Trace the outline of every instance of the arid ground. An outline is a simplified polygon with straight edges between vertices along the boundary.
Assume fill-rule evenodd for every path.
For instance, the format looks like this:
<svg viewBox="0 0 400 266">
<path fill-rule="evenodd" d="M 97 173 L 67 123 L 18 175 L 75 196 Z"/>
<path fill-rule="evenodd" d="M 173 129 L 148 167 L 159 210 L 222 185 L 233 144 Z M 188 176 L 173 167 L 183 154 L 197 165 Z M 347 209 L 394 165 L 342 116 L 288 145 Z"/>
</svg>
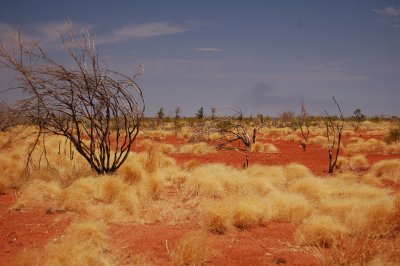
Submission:
<svg viewBox="0 0 400 266">
<path fill-rule="evenodd" d="M 257 142 L 251 151 L 241 151 L 241 143 L 233 143 L 231 150 L 215 150 L 212 145 L 215 140 L 189 144 L 186 134 L 178 134 L 170 129 L 146 130 L 140 134 L 128 160 L 116 175 L 97 177 L 77 154 L 70 160 L 71 153 L 54 137 L 49 137 L 47 150 L 51 168 L 45 163 L 30 172 L 29 178 L 23 178 L 25 140 L 6 145 L 1 149 L 0 212 L 0 265 L 228 265 L 362 265 L 398 265 L 400 261 L 400 153 L 399 144 L 388 144 L 383 141 L 386 133 L 384 126 L 369 122 L 356 131 L 348 129 L 342 140 L 343 145 L 335 172 L 328 175 L 328 152 L 323 134 L 315 134 L 304 152 L 298 142 L 299 132 L 289 128 L 260 130 Z M 248 168 L 242 168 L 247 154 L 249 164 Z"/>
</svg>

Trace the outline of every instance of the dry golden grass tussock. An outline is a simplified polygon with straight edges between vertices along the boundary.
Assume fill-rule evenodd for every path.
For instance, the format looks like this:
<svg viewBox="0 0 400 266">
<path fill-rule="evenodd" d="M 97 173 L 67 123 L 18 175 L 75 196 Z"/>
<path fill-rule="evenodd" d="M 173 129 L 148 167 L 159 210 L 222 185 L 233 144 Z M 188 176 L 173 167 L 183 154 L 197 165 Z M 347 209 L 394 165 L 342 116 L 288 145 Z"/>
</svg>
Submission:
<svg viewBox="0 0 400 266">
<path fill-rule="evenodd" d="M 270 213 L 266 213 L 268 220 L 271 220 L 283 222 L 290 222 L 299 223 L 311 215 L 314 207 L 303 195 L 296 193 L 285 192 L 275 190 L 265 197 L 268 201 Z"/>
<path fill-rule="evenodd" d="M 151 152 L 160 152 L 164 154 L 173 153 L 177 152 L 176 151 L 176 147 L 175 146 L 171 144 L 167 144 L 154 141 L 153 141 L 149 139 L 145 139 L 140 142 L 140 144 L 142 147 L 144 151 Z"/>
<path fill-rule="evenodd" d="M 214 147 L 208 145 L 208 144 L 204 142 L 200 142 L 198 143 L 190 144 L 186 144 L 180 147 L 179 152 L 181 153 L 190 154 L 201 155 L 205 155 L 211 153 L 215 153 L 216 151 Z"/>
<path fill-rule="evenodd" d="M 264 177 L 254 176 L 256 177 L 251 177 L 249 178 L 247 186 L 249 186 L 249 188 L 250 190 L 255 192 L 259 195 L 261 196 L 265 196 L 272 191 L 276 189 L 277 189 L 270 179 Z"/>
<path fill-rule="evenodd" d="M 267 143 L 263 143 L 257 142 L 253 144 L 252 143 L 251 150 L 252 152 L 269 153 L 278 153 L 279 151 L 279 149 L 273 144 Z"/>
<path fill-rule="evenodd" d="M 291 163 L 286 166 L 285 165 L 285 170 L 288 182 L 289 181 L 305 177 L 312 177 L 313 175 L 311 171 L 305 166 L 301 164 L 297 163 Z"/>
<path fill-rule="evenodd" d="M 320 146 L 326 147 L 328 145 L 328 141 L 327 137 L 323 136 L 315 136 L 317 137 L 313 137 L 309 138 L 309 139 L 308 143 L 311 144 L 322 145 Z"/>
<path fill-rule="evenodd" d="M 230 201 L 232 205 L 231 212 L 230 216 L 232 225 L 240 229 L 250 228 L 262 225 L 264 223 L 265 217 L 268 212 L 268 207 L 267 200 L 263 198 L 255 196 L 243 196 L 245 197 L 240 197 L 232 199 L 226 199 L 226 201 Z"/>
<path fill-rule="evenodd" d="M 336 163 L 335 168 L 341 170 L 345 170 L 349 168 L 349 160 L 345 157 L 339 156 Z"/>
<path fill-rule="evenodd" d="M 250 178 L 254 178 L 258 177 L 260 178 L 264 178 L 270 181 L 272 185 L 278 188 L 283 188 L 287 182 L 286 173 L 286 169 L 282 166 L 267 166 L 261 165 L 255 164 L 257 165 L 250 165 L 245 171 L 248 175 Z"/>
<path fill-rule="evenodd" d="M 5 185 L 8 187 L 18 187 L 23 185 L 26 180 L 23 178 L 24 166 L 25 166 L 24 159 L 24 149 L 15 149 L 11 151 L 5 150 L 0 150 L 0 172 L 4 181 Z"/>
<path fill-rule="evenodd" d="M 351 170 L 365 170 L 369 168 L 370 166 L 370 165 L 366 157 L 362 154 L 352 156 L 349 160 L 349 166 Z"/>
<path fill-rule="evenodd" d="M 386 154 L 399 155 L 400 153 L 400 143 L 395 143 L 393 144 L 388 144 L 383 147 L 383 151 L 385 155 Z"/>
<path fill-rule="evenodd" d="M 367 235 L 365 236 L 342 236 L 334 240 L 331 248 L 317 247 L 312 247 L 311 253 L 318 261 L 322 265 L 362 265 L 377 266 L 386 265 L 384 266 L 398 265 L 398 264 L 390 262 L 389 256 L 391 255 L 386 252 L 387 246 L 378 239 Z"/>
<path fill-rule="evenodd" d="M 349 229 L 339 221 L 333 217 L 325 215 L 313 215 L 302 223 L 297 232 L 295 237 L 299 242 L 310 246 L 331 247 L 335 241 L 335 240 L 344 235 L 349 234 Z"/>
<path fill-rule="evenodd" d="M 245 185 L 248 179 L 245 173 L 232 167 L 221 164 L 210 164 L 206 165 L 203 165 L 196 168 L 189 172 L 187 179 L 183 186 L 183 191 L 188 194 L 210 197 L 218 196 L 219 197 L 226 196 L 234 194 L 235 195 L 244 191 L 248 191 L 248 189 Z"/>
<path fill-rule="evenodd" d="M 159 152 L 149 151 L 151 152 L 134 153 L 134 154 L 130 156 L 133 161 L 137 161 L 138 164 L 142 166 L 142 168 L 147 174 L 155 172 L 156 170 L 171 167 L 176 167 L 176 160 L 163 154 Z"/>
<path fill-rule="evenodd" d="M 97 191 L 96 180 L 94 177 L 87 177 L 85 178 L 79 179 L 73 183 L 69 186 L 63 189 L 58 199 L 58 205 L 60 209 L 67 211 L 71 211 L 81 213 L 87 213 L 87 211 L 93 203 L 93 201 L 96 196 Z"/>
<path fill-rule="evenodd" d="M 200 212 L 200 222 L 205 229 L 211 233 L 222 234 L 226 233 L 232 226 L 231 222 L 232 218 L 232 208 L 233 208 L 231 200 L 218 200 L 216 201 L 208 201 L 202 204 Z"/>
<path fill-rule="evenodd" d="M 117 173 L 125 179 L 123 180 L 129 184 L 134 184 L 139 182 L 144 178 L 146 177 L 146 173 L 143 168 L 139 163 L 137 160 L 129 160 L 130 157 L 128 157 L 127 161 L 118 169 Z"/>
<path fill-rule="evenodd" d="M 151 139 L 159 141 L 164 140 L 169 136 L 173 135 L 174 133 L 171 131 L 170 131 L 158 129 L 156 130 L 144 130 L 140 131 L 140 136 Z"/>
<path fill-rule="evenodd" d="M 293 131 L 292 129 L 288 127 L 283 127 L 285 128 L 270 128 L 263 131 L 266 134 L 273 137 L 284 136 L 292 133 Z"/>
<path fill-rule="evenodd" d="M 366 141 L 360 141 L 352 143 L 347 144 L 345 147 L 346 154 L 352 155 L 357 154 L 363 154 L 373 152 L 382 152 L 386 144 L 382 141 L 377 140 L 373 138 L 371 138 Z"/>
<path fill-rule="evenodd" d="M 297 179 L 291 182 L 288 187 L 288 190 L 292 192 L 296 192 L 302 194 L 308 199 L 312 201 L 318 201 L 322 198 L 327 196 L 330 192 L 330 188 L 328 184 L 327 184 L 320 178 L 309 176 L 310 177 L 306 177 L 298 179 Z"/>
<path fill-rule="evenodd" d="M 355 143 L 364 142 L 364 139 L 363 138 L 355 137 L 351 137 L 347 139 L 345 143 L 348 144 Z"/>
<path fill-rule="evenodd" d="M 396 221 L 392 219 L 395 213 L 395 210 L 392 197 L 388 196 L 386 198 L 380 199 L 365 200 L 356 199 L 352 201 L 357 204 L 351 210 L 345 218 L 344 223 L 346 225 L 351 229 L 352 233 L 359 234 L 380 235 L 384 235 L 388 234 L 392 231 L 395 226 Z"/>
<path fill-rule="evenodd" d="M 138 219 L 138 213 L 140 206 L 140 201 L 138 197 L 136 187 L 131 186 L 124 182 L 122 177 L 116 176 L 102 176 L 100 177 L 91 177 L 78 180 L 68 187 L 63 190 L 58 200 L 59 208 L 64 210 L 87 214 L 91 217 L 109 222 L 112 221 L 134 221 Z"/>
<path fill-rule="evenodd" d="M 400 180 L 400 159 L 391 159 L 389 160 L 382 160 L 374 164 L 371 168 L 369 173 L 373 176 L 374 176 L 381 179 L 386 179 L 391 180 L 399 184 Z"/>
<path fill-rule="evenodd" d="M 41 180 L 32 180 L 25 185 L 21 190 L 19 198 L 15 204 L 15 208 L 30 207 L 37 206 L 43 204 L 54 206 L 62 191 L 58 183 L 54 182 L 48 182 Z"/>
<path fill-rule="evenodd" d="M 198 265 L 202 265 L 208 261 L 214 254 L 214 250 L 212 249 L 211 242 L 207 237 L 206 232 L 200 231 L 189 233 L 182 237 L 182 238 L 176 247 L 173 251 L 171 255 L 172 265 L 175 266 Z"/>
<path fill-rule="evenodd" d="M 63 239 L 47 244 L 44 250 L 44 265 L 114 265 L 111 255 L 107 245 L 106 225 L 99 222 L 87 221 L 72 224 L 67 230 Z"/>
<path fill-rule="evenodd" d="M 283 140 L 289 141 L 292 142 L 298 142 L 301 138 L 295 133 L 291 133 L 293 134 L 290 134 L 284 137 Z"/>
</svg>

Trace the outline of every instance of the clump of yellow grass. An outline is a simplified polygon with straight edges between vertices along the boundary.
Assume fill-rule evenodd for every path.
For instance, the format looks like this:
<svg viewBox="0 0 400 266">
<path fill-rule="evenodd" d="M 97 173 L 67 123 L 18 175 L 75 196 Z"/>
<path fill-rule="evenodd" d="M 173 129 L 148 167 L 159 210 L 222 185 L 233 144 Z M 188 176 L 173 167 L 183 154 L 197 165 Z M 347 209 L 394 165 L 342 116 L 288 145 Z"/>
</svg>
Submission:
<svg viewBox="0 0 400 266">
<path fill-rule="evenodd" d="M 220 200 L 216 201 L 209 201 L 203 204 L 200 214 L 200 220 L 204 228 L 209 232 L 219 234 L 223 234 L 228 231 L 232 227 L 231 223 L 232 209 L 231 211 L 232 206 L 232 202 L 229 202 L 225 200 Z"/>
<path fill-rule="evenodd" d="M 207 164 L 209 165 L 204 165 L 194 168 L 188 176 L 183 188 L 186 193 L 195 195 L 204 196 L 226 196 L 233 193 L 237 193 L 239 191 L 243 188 L 245 183 L 246 177 L 242 175 L 240 170 L 221 164 Z"/>
<path fill-rule="evenodd" d="M 382 160 L 376 163 L 371 167 L 370 174 L 378 178 L 391 180 L 395 182 L 400 182 L 400 159 L 392 159 L 388 160 Z"/>
<path fill-rule="evenodd" d="M 315 136 L 317 137 L 313 137 L 309 138 L 308 142 L 309 144 L 313 144 L 320 145 L 326 147 L 328 145 L 328 141 L 327 137 L 323 136 Z"/>
<path fill-rule="evenodd" d="M 145 139 L 140 142 L 140 146 L 142 147 L 144 151 L 151 152 L 160 152 L 164 154 L 172 153 L 176 152 L 176 148 L 174 145 L 170 144 L 161 143 L 150 139 Z"/>
<path fill-rule="evenodd" d="M 54 182 L 48 182 L 41 180 L 33 180 L 24 185 L 20 194 L 19 198 L 15 204 L 15 208 L 31 207 L 32 205 L 37 206 L 42 204 L 46 204 L 52 206 L 54 206 L 57 200 L 61 193 L 61 189 L 58 183 Z"/>
<path fill-rule="evenodd" d="M 213 255 L 213 250 L 211 246 L 211 241 L 207 238 L 207 234 L 202 231 L 198 231 L 189 233 L 182 237 L 178 244 L 173 251 L 171 255 L 172 261 L 172 265 L 176 266 L 191 265 L 202 265 L 208 261 Z"/>
<path fill-rule="evenodd" d="M 383 148 L 384 155 L 385 154 L 391 154 L 396 155 L 400 154 L 400 143 L 395 143 L 393 144 L 386 144 Z"/>
<path fill-rule="evenodd" d="M 78 222 L 71 225 L 65 233 L 63 238 L 47 244 L 39 255 L 43 256 L 43 264 L 46 265 L 114 265 L 114 262 L 109 251 L 108 244 L 107 245 L 108 239 L 106 232 L 107 227 L 104 223 L 91 221 L 87 221 L 83 222 Z"/>
<path fill-rule="evenodd" d="M 253 152 L 259 152 L 264 153 L 262 152 L 269 153 L 278 153 L 279 151 L 279 149 L 273 144 L 267 143 L 263 143 L 257 142 L 253 144 L 252 143 L 251 150 Z"/>
<path fill-rule="evenodd" d="M 345 170 L 349 168 L 349 161 L 346 157 L 340 156 L 339 156 L 336 163 L 335 168 L 341 170 Z"/>
<path fill-rule="evenodd" d="M 382 141 L 376 140 L 375 138 L 371 138 L 366 141 L 361 140 L 359 141 L 347 144 L 345 148 L 346 154 L 352 155 L 357 154 L 361 154 L 369 152 L 382 152 L 386 144 Z"/>
<path fill-rule="evenodd" d="M 207 143 L 203 142 L 198 142 L 200 143 L 188 144 L 183 145 L 179 148 L 179 152 L 181 153 L 190 154 L 201 155 L 205 155 L 211 153 L 215 153 L 216 151 L 214 147 L 208 145 Z"/>
<path fill-rule="evenodd" d="M 304 221 L 299 228 L 296 234 L 296 239 L 301 242 L 305 242 L 307 245 L 316 246 L 327 247 L 331 247 L 335 240 L 344 235 L 349 233 L 349 229 L 339 221 L 333 217 L 324 215 L 313 215 Z"/>
<path fill-rule="evenodd" d="M 364 154 L 358 154 L 353 156 L 349 159 L 349 166 L 351 170 L 361 170 L 368 169 L 370 166 L 368 161 Z"/>
</svg>

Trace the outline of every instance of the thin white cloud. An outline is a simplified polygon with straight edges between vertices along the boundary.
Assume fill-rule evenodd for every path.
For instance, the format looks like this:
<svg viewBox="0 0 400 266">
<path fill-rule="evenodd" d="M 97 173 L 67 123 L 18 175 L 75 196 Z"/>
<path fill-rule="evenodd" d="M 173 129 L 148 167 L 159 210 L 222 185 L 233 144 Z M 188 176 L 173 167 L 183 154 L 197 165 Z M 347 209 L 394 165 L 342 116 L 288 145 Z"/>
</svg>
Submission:
<svg viewBox="0 0 400 266">
<path fill-rule="evenodd" d="M 170 25 L 170 24 L 162 22 L 151 22 L 153 23 L 140 24 L 124 26 L 120 28 L 115 30 L 110 34 L 103 35 L 98 37 L 96 42 L 100 44 L 107 44 L 123 42 L 128 41 L 134 39 L 142 39 L 155 37 L 160 36 L 180 33 L 185 32 L 189 30 L 187 27 L 183 26 Z"/>
<path fill-rule="evenodd" d="M 391 7 L 387 7 L 384 9 L 375 9 L 372 11 L 376 12 L 381 15 L 388 16 L 400 16 L 400 8 L 398 8 L 390 6 Z"/>
<path fill-rule="evenodd" d="M 95 38 L 97 44 L 111 44 L 123 42 L 135 39 L 143 39 L 166 35 L 182 33 L 189 30 L 189 28 L 184 26 L 177 26 L 162 22 L 155 22 L 142 24 L 122 26 L 122 27 L 115 29 L 109 33 L 98 35 L 93 35 L 97 29 L 92 25 L 74 22 L 71 26 L 76 38 L 81 36 L 79 35 L 88 30 Z M 53 21 L 51 22 L 28 25 L 24 25 L 18 28 L 14 25 L 6 23 L 0 22 L 0 36 L 1 40 L 10 40 L 12 35 L 14 35 L 16 31 L 20 31 L 23 35 L 24 39 L 44 45 L 49 45 L 54 47 L 54 43 L 60 45 L 60 34 L 68 34 L 68 27 L 66 22 L 61 22 Z"/>
<path fill-rule="evenodd" d="M 223 50 L 216 48 L 209 47 L 205 47 L 203 48 L 193 48 L 192 50 L 196 51 L 205 52 L 220 52 Z"/>
<path fill-rule="evenodd" d="M 68 27 L 66 22 L 59 22 L 51 21 L 53 22 L 42 23 L 36 24 L 24 25 L 17 27 L 14 25 L 2 22 L 0 22 L 0 40 L 4 42 L 7 47 L 13 47 L 13 41 L 15 42 L 16 33 L 20 31 L 23 42 L 28 43 L 37 43 L 46 49 L 50 49 L 54 48 L 61 49 L 62 45 L 60 39 L 62 33 L 66 37 L 68 34 Z M 86 24 L 74 23 L 70 25 L 76 37 L 81 37 L 80 34 L 93 28 L 93 26 Z"/>
</svg>

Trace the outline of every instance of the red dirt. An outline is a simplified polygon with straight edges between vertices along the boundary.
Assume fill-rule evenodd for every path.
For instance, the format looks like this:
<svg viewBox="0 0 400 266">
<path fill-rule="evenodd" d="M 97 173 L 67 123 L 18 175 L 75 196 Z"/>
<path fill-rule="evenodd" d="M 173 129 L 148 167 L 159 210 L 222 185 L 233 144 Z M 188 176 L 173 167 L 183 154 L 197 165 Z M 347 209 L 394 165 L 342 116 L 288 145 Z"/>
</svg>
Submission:
<svg viewBox="0 0 400 266">
<path fill-rule="evenodd" d="M 215 255 L 207 261 L 206 265 L 274 265 L 283 260 L 288 265 L 317 265 L 316 259 L 310 255 L 301 251 L 299 247 L 294 246 L 294 242 L 293 235 L 296 229 L 295 225 L 287 223 L 270 223 L 263 227 L 254 228 L 243 230 L 234 230 L 224 235 L 207 234 Z M 159 223 L 144 225 L 114 225 L 109 231 L 112 236 L 112 245 L 119 248 L 125 256 L 122 259 L 128 263 L 131 258 L 137 253 L 146 254 L 148 260 L 156 265 L 166 265 L 170 264 L 170 260 L 168 252 L 172 252 L 180 240 L 186 233 L 195 231 L 201 228 L 195 223 L 188 223 L 180 225 L 167 225 Z"/>
<path fill-rule="evenodd" d="M 243 230 L 234 230 L 224 235 L 218 235 L 208 234 L 216 253 L 206 265 L 273 265 L 281 263 L 288 265 L 317 265 L 317 261 L 310 255 L 303 252 L 300 247 L 295 246 L 293 236 L 296 229 L 296 225 L 285 223 L 269 223 L 263 227 L 254 228 Z M 62 217 L 62 214 L 46 214 L 46 207 L 20 211 L 10 209 L 15 201 L 15 192 L 10 191 L 0 197 L 0 265 L 14 265 L 17 254 L 25 249 L 39 248 L 61 235 L 70 223 L 69 219 L 56 219 Z M 110 226 L 109 233 L 111 240 L 111 246 L 121 251 L 121 261 L 128 263 L 131 258 L 138 254 L 145 254 L 147 259 L 156 265 L 170 265 L 168 250 L 171 252 L 185 233 L 198 230 L 200 227 L 194 218 L 182 224 L 170 225 L 160 222 L 142 225 L 134 224 L 116 224 Z M 294 162 L 303 164 L 309 168 L 317 175 L 323 176 L 327 175 L 328 152 L 319 145 L 309 145 L 304 153 L 297 142 L 277 141 L 271 141 L 279 148 L 279 153 L 248 153 L 249 164 L 284 165 Z M 242 167 L 245 157 L 245 152 L 230 150 L 204 155 L 170 154 L 181 165 L 194 160 L 196 164 L 213 163 L 224 163 L 238 167 Z M 399 158 L 399 156 L 374 154 L 365 154 L 371 164 L 382 159 Z M 183 140 L 169 137 L 163 143 L 182 144 Z M 399 185 L 385 181 L 385 186 L 393 188 L 394 192 L 399 192 Z"/>
<path fill-rule="evenodd" d="M 27 210 L 19 211 L 11 209 L 15 201 L 15 194 L 11 192 L 0 196 L 0 265 L 14 265 L 16 257 L 20 251 L 27 249 L 31 249 L 43 247 L 45 244 L 61 235 L 70 222 L 68 219 L 58 221 L 55 219 L 58 215 L 46 214 L 46 208 L 38 208 Z"/>
</svg>

